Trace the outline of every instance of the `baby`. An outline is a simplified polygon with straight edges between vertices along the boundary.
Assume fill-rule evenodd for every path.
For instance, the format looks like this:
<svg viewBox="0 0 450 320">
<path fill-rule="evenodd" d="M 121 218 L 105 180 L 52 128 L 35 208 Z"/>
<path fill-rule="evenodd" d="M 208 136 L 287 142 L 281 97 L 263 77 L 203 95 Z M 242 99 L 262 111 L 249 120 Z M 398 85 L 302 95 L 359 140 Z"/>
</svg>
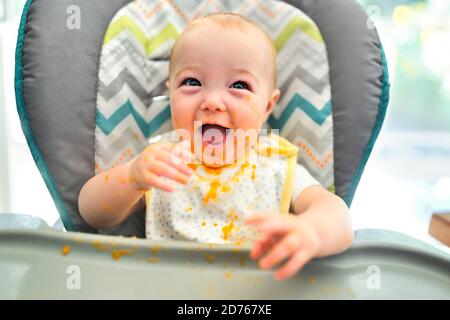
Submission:
<svg viewBox="0 0 450 320">
<path fill-rule="evenodd" d="M 80 213 L 87 223 L 96 228 L 108 228 L 117 225 L 142 206 L 145 197 L 147 210 L 146 236 L 155 240 L 172 239 L 216 243 L 239 243 L 252 240 L 251 258 L 259 260 L 260 268 L 267 269 L 282 264 L 275 274 L 276 279 L 284 279 L 296 274 L 310 259 L 340 253 L 352 244 L 353 236 L 347 205 L 340 198 L 326 190 L 297 162 L 297 147 L 275 134 L 261 135 L 263 125 L 281 95 L 275 87 L 276 68 L 275 61 L 276 51 L 270 38 L 255 23 L 237 14 L 219 13 L 197 19 L 190 23 L 178 39 L 171 53 L 168 83 L 173 131 L 159 137 L 159 141 L 152 143 L 138 156 L 124 164 L 91 178 L 83 187 L 79 196 Z"/>
</svg>

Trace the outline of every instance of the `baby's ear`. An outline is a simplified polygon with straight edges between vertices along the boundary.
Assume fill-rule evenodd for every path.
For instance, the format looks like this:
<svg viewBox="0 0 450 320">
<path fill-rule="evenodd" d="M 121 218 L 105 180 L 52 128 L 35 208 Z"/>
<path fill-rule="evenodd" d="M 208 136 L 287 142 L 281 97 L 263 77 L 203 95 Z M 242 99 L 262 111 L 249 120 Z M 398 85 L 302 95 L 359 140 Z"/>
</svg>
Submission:
<svg viewBox="0 0 450 320">
<path fill-rule="evenodd" d="M 169 90 L 170 84 L 168 79 L 165 83 L 167 90 L 168 88 Z"/>
<path fill-rule="evenodd" d="M 277 89 L 275 89 L 272 93 L 269 99 L 266 109 L 266 117 L 270 116 L 269 115 L 273 110 L 280 97 L 280 91 Z"/>
</svg>

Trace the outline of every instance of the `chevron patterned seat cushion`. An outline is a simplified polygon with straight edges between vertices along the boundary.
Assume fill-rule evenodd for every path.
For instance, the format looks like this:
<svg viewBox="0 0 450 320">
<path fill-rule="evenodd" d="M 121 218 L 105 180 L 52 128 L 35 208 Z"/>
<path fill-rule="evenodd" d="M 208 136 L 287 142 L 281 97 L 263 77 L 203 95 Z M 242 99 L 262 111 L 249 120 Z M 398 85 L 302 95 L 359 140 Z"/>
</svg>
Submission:
<svg viewBox="0 0 450 320">
<path fill-rule="evenodd" d="M 161 1 L 137 0 L 124 7 L 115 15 L 106 32 L 100 62 L 96 117 L 96 173 L 101 172 L 130 159 L 142 150 L 152 136 L 171 130 L 170 112 L 165 85 L 168 75 L 168 58 L 174 42 L 189 21 L 212 12 L 235 12 L 249 17 L 259 24 L 272 38 L 277 49 L 278 87 L 281 91 L 281 99 L 266 124 L 267 128 L 279 129 L 281 135 L 299 147 L 298 161 L 306 167 L 323 186 L 332 189 L 334 184 L 333 163 L 333 133 L 331 97 L 329 79 L 329 67 L 325 44 L 317 27 L 312 20 L 298 9 L 283 2 L 267 0 L 194 1 L 178 0 Z"/>
</svg>

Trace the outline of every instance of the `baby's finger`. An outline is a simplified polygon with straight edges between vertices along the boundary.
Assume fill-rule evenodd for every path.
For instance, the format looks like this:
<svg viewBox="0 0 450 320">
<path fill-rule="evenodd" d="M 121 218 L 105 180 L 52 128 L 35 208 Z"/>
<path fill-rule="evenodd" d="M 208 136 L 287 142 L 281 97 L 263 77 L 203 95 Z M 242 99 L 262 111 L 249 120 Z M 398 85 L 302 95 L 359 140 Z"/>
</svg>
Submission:
<svg viewBox="0 0 450 320">
<path fill-rule="evenodd" d="M 258 259 L 263 253 L 268 251 L 274 246 L 278 239 L 278 238 L 274 236 L 271 234 L 267 234 L 256 240 L 250 253 L 250 257 L 253 259 Z"/>
<path fill-rule="evenodd" d="M 312 259 L 312 255 L 307 251 L 303 250 L 300 250 L 282 267 L 276 271 L 275 276 L 276 280 L 283 280 L 288 278 L 292 276 L 302 269 L 306 263 L 307 263 Z"/>
<path fill-rule="evenodd" d="M 295 252 L 299 250 L 301 244 L 301 240 L 299 236 L 295 233 L 291 233 L 286 236 L 279 242 L 274 247 L 259 263 L 260 267 L 264 269 L 268 269 L 278 264 L 284 260 L 288 257 L 294 255 Z"/>
<path fill-rule="evenodd" d="M 195 157 L 193 153 L 189 150 L 184 149 L 178 146 L 176 146 L 172 151 L 172 155 L 182 160 L 183 163 L 186 164 L 193 163 Z"/>
<path fill-rule="evenodd" d="M 173 184 L 163 181 L 161 178 L 154 174 L 150 172 L 149 171 L 146 175 L 146 178 L 145 178 L 148 184 L 154 187 L 162 190 L 167 192 L 171 192 L 175 190 L 175 186 Z"/>
<path fill-rule="evenodd" d="M 276 217 L 271 219 L 263 221 L 257 225 L 255 226 L 258 232 L 265 233 L 269 233 L 275 235 L 281 235 L 289 232 L 293 229 L 293 225 L 287 220 L 280 217 Z"/>
<path fill-rule="evenodd" d="M 188 176 L 188 177 L 192 175 L 194 171 L 185 164 L 177 157 L 173 154 L 165 150 L 157 154 L 156 158 L 161 161 L 164 162 L 177 170 L 181 173 Z M 175 159 L 179 159 L 177 160 L 175 162 Z"/>
<path fill-rule="evenodd" d="M 272 213 L 255 213 L 248 217 L 244 220 L 244 224 L 251 225 L 257 224 L 274 217 L 275 215 Z"/>
<path fill-rule="evenodd" d="M 182 173 L 171 166 L 161 161 L 155 159 L 151 162 L 153 163 L 148 168 L 151 172 L 159 176 L 167 177 L 168 178 L 183 184 L 185 184 L 188 182 L 189 178 L 187 175 Z"/>
<path fill-rule="evenodd" d="M 191 142 L 189 140 L 185 140 L 176 145 L 178 146 L 176 147 L 178 147 L 189 150 L 190 152 L 191 148 Z"/>
</svg>

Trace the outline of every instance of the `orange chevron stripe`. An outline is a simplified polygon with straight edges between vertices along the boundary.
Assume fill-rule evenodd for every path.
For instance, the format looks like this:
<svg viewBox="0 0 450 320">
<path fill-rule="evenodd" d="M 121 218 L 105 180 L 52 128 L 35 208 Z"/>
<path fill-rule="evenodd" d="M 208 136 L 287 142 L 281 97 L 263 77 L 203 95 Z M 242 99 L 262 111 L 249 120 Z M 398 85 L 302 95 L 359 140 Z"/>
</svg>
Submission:
<svg viewBox="0 0 450 320">
<path fill-rule="evenodd" d="M 222 10 L 222 8 L 216 4 L 217 3 L 213 0 L 207 0 L 201 8 L 202 9 L 198 10 L 200 13 L 195 15 L 194 19 L 196 18 L 205 16 L 208 12 L 208 8 L 210 4 L 216 12 L 221 12 Z"/>
<path fill-rule="evenodd" d="M 173 1 L 174 0 L 166 0 L 168 3 L 177 13 L 184 21 L 187 24 L 189 20 L 189 19 L 186 15 Z"/>
<path fill-rule="evenodd" d="M 255 1 L 253 0 L 246 0 L 237 11 L 239 14 L 243 15 L 245 10 L 247 9 L 251 2 Z"/>
<path fill-rule="evenodd" d="M 209 4 L 210 3 L 205 1 L 201 6 L 200 8 L 197 8 L 197 13 L 193 16 L 193 20 L 202 16 L 204 16 L 205 11 L 206 13 L 205 6 L 206 8 Z"/>
<path fill-rule="evenodd" d="M 212 5 L 214 8 L 216 12 L 222 11 L 222 8 L 217 4 L 215 0 L 208 0 L 208 3 Z"/>
<path fill-rule="evenodd" d="M 333 151 L 326 155 L 325 159 L 323 160 L 318 159 L 318 157 L 316 157 L 312 151 L 305 143 L 301 142 L 300 142 L 296 145 L 304 151 L 303 153 L 307 155 L 314 163 L 322 169 L 326 166 L 327 166 L 329 162 L 333 159 Z"/>
<path fill-rule="evenodd" d="M 142 1 L 137 0 L 133 2 L 138 8 L 138 9 L 142 11 L 146 17 L 147 18 L 148 18 L 152 17 L 155 13 L 159 11 L 161 7 L 164 3 L 164 1 L 162 1 L 158 2 L 154 8 L 150 10 L 148 8 L 147 10 L 148 4 L 144 3 L 142 3 Z"/>
<path fill-rule="evenodd" d="M 255 0 L 253 1 L 257 2 L 259 8 L 268 16 L 273 18 L 277 16 L 281 10 L 280 4 L 275 11 L 270 8 L 260 0 Z"/>
</svg>

